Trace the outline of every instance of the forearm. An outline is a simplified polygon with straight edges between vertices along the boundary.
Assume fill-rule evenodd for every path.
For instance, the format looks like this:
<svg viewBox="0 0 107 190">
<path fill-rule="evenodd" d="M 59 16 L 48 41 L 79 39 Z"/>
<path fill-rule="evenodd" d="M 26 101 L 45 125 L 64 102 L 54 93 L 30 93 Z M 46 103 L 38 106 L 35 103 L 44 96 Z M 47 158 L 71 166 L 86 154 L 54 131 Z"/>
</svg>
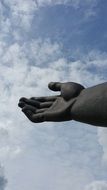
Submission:
<svg viewBox="0 0 107 190">
<path fill-rule="evenodd" d="M 78 121 L 90 124 L 97 126 L 100 126 L 107 127 L 107 82 L 102 84 L 101 84 L 82 90 L 82 91 L 79 96 L 78 96 L 76 101 L 71 109 L 72 118 L 77 121 Z"/>
</svg>

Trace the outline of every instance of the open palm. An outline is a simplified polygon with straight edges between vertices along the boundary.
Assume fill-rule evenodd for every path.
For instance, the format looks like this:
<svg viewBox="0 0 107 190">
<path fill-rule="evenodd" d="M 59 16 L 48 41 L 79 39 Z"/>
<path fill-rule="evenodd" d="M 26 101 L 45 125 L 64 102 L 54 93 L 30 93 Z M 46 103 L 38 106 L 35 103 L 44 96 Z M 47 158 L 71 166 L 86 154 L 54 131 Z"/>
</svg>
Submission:
<svg viewBox="0 0 107 190">
<path fill-rule="evenodd" d="M 71 82 L 65 83 L 52 82 L 50 83 L 49 84 L 49 89 L 53 90 L 54 91 L 60 91 L 60 95 L 43 97 L 34 97 L 29 99 L 25 98 L 21 98 L 18 105 L 22 108 L 22 110 L 29 120 L 36 123 L 47 121 L 53 121 L 55 122 L 72 120 L 71 109 L 76 100 L 76 98 L 84 88 L 82 85 L 75 83 Z"/>
</svg>

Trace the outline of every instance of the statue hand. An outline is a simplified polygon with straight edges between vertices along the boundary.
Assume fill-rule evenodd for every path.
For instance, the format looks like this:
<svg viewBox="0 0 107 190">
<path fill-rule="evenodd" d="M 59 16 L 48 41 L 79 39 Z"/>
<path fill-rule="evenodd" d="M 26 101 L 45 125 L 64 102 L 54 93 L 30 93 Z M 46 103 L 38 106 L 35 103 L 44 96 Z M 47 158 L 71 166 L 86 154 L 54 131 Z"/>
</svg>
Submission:
<svg viewBox="0 0 107 190">
<path fill-rule="evenodd" d="M 55 91 L 59 91 L 61 92 L 60 95 L 45 97 L 31 98 L 29 99 L 25 98 L 21 98 L 19 102 L 19 107 L 21 107 L 23 112 L 27 116 L 30 121 L 37 123 L 47 121 L 54 121 L 58 122 L 61 121 L 65 121 L 72 120 L 71 109 L 76 100 L 76 98 L 84 88 L 82 85 L 75 83 L 71 82 L 65 83 L 57 83 L 52 82 L 48 85 L 51 90 Z"/>
</svg>

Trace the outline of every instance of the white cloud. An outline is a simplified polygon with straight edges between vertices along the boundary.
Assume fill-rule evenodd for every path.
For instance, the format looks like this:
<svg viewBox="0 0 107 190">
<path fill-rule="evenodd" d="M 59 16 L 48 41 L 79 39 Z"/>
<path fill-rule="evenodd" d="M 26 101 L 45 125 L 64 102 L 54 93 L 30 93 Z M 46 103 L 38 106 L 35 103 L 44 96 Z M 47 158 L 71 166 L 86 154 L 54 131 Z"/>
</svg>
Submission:
<svg viewBox="0 0 107 190">
<path fill-rule="evenodd" d="M 17 107 L 18 99 L 22 96 L 36 96 L 52 94 L 47 88 L 48 81 L 74 81 L 79 82 L 88 86 L 103 81 L 101 74 L 96 75 L 88 70 L 92 61 L 95 63 L 97 56 L 94 55 L 92 60 L 87 55 L 87 64 L 84 64 L 84 56 L 73 62 L 68 62 L 62 51 L 61 46 L 55 42 L 52 44 L 49 39 L 44 41 L 40 40 L 35 40 L 22 44 L 14 43 L 7 47 L 6 43 L 1 42 L 1 46 L 0 85 L 0 89 L 2 89 L 2 93 L 0 93 L 0 103 L 2 108 L 0 111 L 0 132 L 1 138 L 0 153 L 0 160 L 4 163 L 7 176 L 9 181 L 7 189 L 9 190 L 14 189 L 18 182 L 17 190 L 22 188 L 28 190 L 32 182 L 32 190 L 37 187 L 39 189 L 50 188 L 51 186 L 47 181 L 49 175 L 54 190 L 61 189 L 65 190 L 67 188 L 71 190 L 72 186 L 74 190 L 81 189 L 88 183 L 94 179 L 94 174 L 93 174 L 89 164 L 92 157 L 97 158 L 94 160 L 98 163 L 97 153 L 93 147 L 92 137 L 93 133 L 91 131 L 91 137 L 92 144 L 88 143 L 90 138 L 86 134 L 90 134 L 90 132 L 85 131 L 85 139 L 83 133 L 81 137 L 81 129 L 74 137 L 69 135 L 69 129 L 66 133 L 62 125 L 58 124 L 59 127 L 58 132 L 52 124 L 42 124 L 38 126 L 33 124 L 28 121 Z M 88 145 L 91 151 L 85 152 L 83 151 L 81 146 L 78 145 L 78 139 L 84 139 L 83 145 L 87 142 L 86 149 Z M 106 60 L 106 56 L 104 53 L 104 58 L 98 54 L 102 65 Z M 31 182 L 23 183 L 24 181 L 29 178 L 29 170 L 31 174 Z M 44 181 L 44 187 L 41 186 L 41 174 Z M 22 181 L 18 184 L 19 179 L 22 174 L 24 176 Z M 63 166 L 68 164 L 71 170 L 69 170 Z M 82 163 L 84 159 L 84 164 L 83 168 L 79 168 Z M 35 184 L 34 175 L 38 179 Z M 47 170 L 47 176 L 45 179 L 44 174 Z M 99 65 L 95 64 L 95 68 L 99 68 Z M 51 162 L 52 157 L 57 160 Z M 71 124 L 76 127 L 80 124 Z M 36 157 L 38 157 L 37 164 L 35 162 Z M 17 182 L 13 182 L 14 178 L 16 178 Z M 72 149 L 75 143 L 75 150 Z M 23 171 L 20 169 L 23 165 Z M 73 143 L 71 146 L 71 138 Z M 87 169 L 87 164 L 90 167 Z M 71 125 L 69 122 L 68 127 Z M 61 166 L 58 165 L 62 162 Z M 39 162 L 40 158 L 42 162 Z M 41 163 L 43 167 L 40 167 Z M 76 148 L 77 144 L 79 147 Z M 26 166 L 28 166 L 26 170 Z"/>
<path fill-rule="evenodd" d="M 4 5 L 8 5 L 11 10 L 12 12 L 13 10 L 13 14 L 24 13 L 28 14 L 32 14 L 35 10 L 36 8 L 36 4 L 34 0 L 29 1 L 31 0 L 22 0 L 24 1 L 18 0 L 11 0 L 13 1 L 9 0 L 4 0 Z"/>
<path fill-rule="evenodd" d="M 93 16 L 96 14 L 95 7 L 97 6 L 98 2 L 98 0 L 83 0 L 85 1 L 79 0 L 22 0 L 24 1 L 18 0 L 5 0 L 0 3 L 1 15 L 0 14 L 1 20 L 1 30 L 4 31 L 4 35 L 2 31 L 2 34 L 3 36 L 11 34 L 10 35 L 14 34 L 12 35 L 15 37 L 16 40 L 18 35 L 19 36 L 20 35 L 16 32 L 20 29 L 22 29 L 27 32 L 29 31 L 31 26 L 32 26 L 32 21 L 36 13 L 41 7 L 58 5 L 59 4 L 72 6 L 75 9 L 79 9 L 77 8 L 83 7 L 85 12 L 85 17 L 90 18 L 88 17 Z M 9 14 L 4 14 L 4 12 L 6 12 Z M 21 36 L 20 37 L 21 39 Z"/>
<path fill-rule="evenodd" d="M 6 184 L 7 184 L 7 180 L 5 179 L 4 174 L 3 168 L 0 164 L 0 190 L 5 190 Z"/>
<path fill-rule="evenodd" d="M 47 85 L 49 81 L 72 81 L 79 82 L 88 87 L 95 84 L 100 83 L 106 80 L 106 76 L 103 74 L 103 70 L 105 70 L 107 61 L 107 54 L 97 51 L 91 51 L 87 56 L 81 55 L 76 57 L 72 51 L 71 54 L 75 56 L 75 61 L 68 61 L 63 52 L 60 44 L 56 42 L 52 43 L 49 39 L 41 40 L 42 39 L 27 41 L 24 37 L 31 27 L 32 20 L 35 14 L 35 11 L 42 6 L 60 4 L 67 4 L 71 5 L 76 9 L 80 6 L 85 6 L 89 7 L 91 11 L 98 1 L 63 1 L 38 1 L 28 0 L 24 1 L 12 0 L 4 0 L 4 7 L 0 5 L 1 9 L 0 14 L 1 20 L 0 24 L 1 29 L 0 38 L 0 107 L 3 109 L 0 109 L 0 160 L 3 164 L 5 166 L 6 174 L 9 180 L 7 190 L 17 190 L 21 189 L 26 190 L 30 189 L 32 190 L 36 189 L 41 190 L 47 189 L 62 190 L 68 189 L 78 190 L 83 189 L 86 184 L 90 183 L 90 181 L 94 180 L 94 172 L 97 172 L 99 165 L 95 166 L 100 162 L 98 159 L 99 154 L 96 149 L 96 135 L 94 129 L 85 129 L 82 124 L 72 123 L 73 128 L 69 122 L 66 125 L 62 124 L 55 125 L 51 123 L 38 125 L 30 123 L 21 112 L 17 106 L 18 101 L 21 96 L 28 96 L 26 97 L 46 95 L 55 93 L 48 90 Z M 101 132 L 100 136 L 101 140 L 100 143 L 103 147 L 105 157 L 106 159 L 106 135 L 104 136 L 105 132 Z M 94 65 L 95 72 L 89 71 Z M 93 166 L 91 160 L 94 156 L 94 162 Z M 94 167 L 96 171 L 90 170 Z M 8 14 L 3 14 L 6 10 Z M 78 144 L 78 139 L 82 141 Z M 43 187 L 41 183 L 41 178 L 43 183 Z M 50 183 L 48 182 L 50 176 Z"/>
<path fill-rule="evenodd" d="M 99 142 L 102 147 L 103 151 L 102 159 L 104 159 L 102 161 L 105 167 L 106 166 L 107 168 L 107 129 L 105 128 L 99 128 L 98 131 L 98 138 Z"/>
<path fill-rule="evenodd" d="M 97 16 L 96 15 L 96 8 L 98 4 L 99 0 L 35 0 L 36 4 L 38 8 L 43 7 L 49 5 L 47 6 L 52 5 L 65 5 L 73 7 L 76 11 L 77 10 L 80 8 L 83 8 L 84 9 L 83 13 L 84 11 L 84 21 L 86 18 L 86 20 L 90 18 L 91 17 Z"/>
<path fill-rule="evenodd" d="M 107 190 L 107 182 L 105 181 L 95 181 L 93 182 L 87 186 L 85 190 Z"/>
<path fill-rule="evenodd" d="M 31 26 L 32 20 L 34 16 L 36 9 L 37 11 L 37 5 L 36 7 L 35 1 L 31 0 L 18 1 L 16 0 L 4 0 L 1 4 L 1 10 L 2 8 L 1 17 L 1 28 L 3 37 L 7 35 L 11 35 L 10 36 L 16 32 L 19 28 L 21 28 L 26 31 L 29 31 L 29 29 Z M 3 13 L 6 12 L 7 12 L 7 14 Z"/>
<path fill-rule="evenodd" d="M 21 42 L 21 43 L 30 37 L 31 29 L 32 27 L 33 29 L 33 19 L 35 19 L 37 15 L 37 10 L 40 17 L 39 16 L 38 19 L 41 18 L 41 13 L 38 11 L 42 8 L 40 7 L 50 6 L 54 6 L 58 4 L 63 4 L 74 7 L 76 9 L 80 8 L 78 7 L 83 7 L 84 11 L 83 12 L 84 16 L 82 17 L 83 21 L 85 18 L 86 17 L 86 19 L 95 14 L 97 12 L 93 9 L 97 6 L 98 1 L 94 0 L 95 1 L 87 0 L 83 1 L 79 0 L 73 1 L 75 0 L 68 1 L 70 0 L 55 0 L 57 1 L 49 0 L 22 0 L 24 1 L 18 0 L 5 0 L 1 2 L 0 3 L 0 43 L 3 42 L 8 42 L 9 45 L 10 41 L 15 42 Z M 35 35 L 36 33 L 36 28 L 35 30 Z"/>
<path fill-rule="evenodd" d="M 97 5 L 98 1 L 99 0 L 83 0 L 85 1 L 79 0 L 30 0 L 32 1 L 28 0 L 23 0 L 23 3 L 21 0 L 17 1 L 19 0 L 11 0 L 13 1 L 8 0 L 4 0 L 4 5 L 8 5 L 10 9 L 16 13 L 20 13 L 18 12 L 30 14 L 35 11 L 38 7 L 50 5 L 56 5 L 61 4 L 68 5 L 72 6 L 77 9 L 78 8 L 82 6 L 88 6 L 90 8 L 95 7 Z"/>
<path fill-rule="evenodd" d="M 88 6 L 92 7 L 96 5 L 98 1 L 99 0 L 92 0 L 94 1 L 90 0 L 83 0 L 85 1 L 79 0 L 37 0 L 35 1 L 38 6 L 41 6 L 53 4 L 53 5 L 58 4 L 63 4 L 67 5 L 65 4 L 72 6 L 77 9 L 78 8 L 81 6 Z"/>
</svg>

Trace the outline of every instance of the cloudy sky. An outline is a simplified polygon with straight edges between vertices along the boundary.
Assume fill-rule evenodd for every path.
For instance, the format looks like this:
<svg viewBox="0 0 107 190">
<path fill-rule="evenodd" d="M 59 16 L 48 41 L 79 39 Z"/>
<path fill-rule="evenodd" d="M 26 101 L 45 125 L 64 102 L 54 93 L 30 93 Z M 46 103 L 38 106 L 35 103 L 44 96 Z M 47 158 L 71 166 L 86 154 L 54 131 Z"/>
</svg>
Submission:
<svg viewBox="0 0 107 190">
<path fill-rule="evenodd" d="M 52 95 L 56 93 L 49 91 L 47 86 L 50 81 L 61 81 L 65 82 L 70 81 L 78 82 L 84 85 L 86 88 L 103 82 L 107 81 L 107 0 L 0 0 L 0 109 L 0 190 L 49 190 L 107 190 L 107 129 L 84 124 L 74 121 L 59 123 L 50 123 L 35 124 L 30 122 L 21 112 L 17 105 L 19 98 L 23 96 L 32 97 L 30 96 Z"/>
</svg>

